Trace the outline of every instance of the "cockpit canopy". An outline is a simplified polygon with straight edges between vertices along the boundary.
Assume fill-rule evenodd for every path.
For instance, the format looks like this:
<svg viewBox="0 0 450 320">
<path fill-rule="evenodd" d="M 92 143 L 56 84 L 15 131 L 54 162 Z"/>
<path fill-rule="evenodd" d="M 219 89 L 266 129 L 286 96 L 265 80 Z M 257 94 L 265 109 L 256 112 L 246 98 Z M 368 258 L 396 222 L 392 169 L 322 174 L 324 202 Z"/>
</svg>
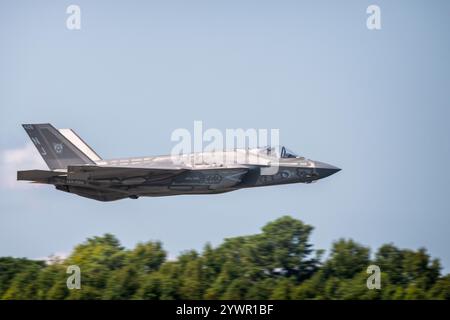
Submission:
<svg viewBox="0 0 450 320">
<path fill-rule="evenodd" d="M 280 158 L 298 158 L 299 156 L 297 154 L 283 146 L 281 148 Z"/>
<path fill-rule="evenodd" d="M 277 146 L 273 147 L 271 146 L 267 146 L 263 148 L 261 148 L 261 151 L 264 151 L 267 155 L 272 156 L 279 158 L 302 158 L 294 152 L 284 146 Z"/>
</svg>

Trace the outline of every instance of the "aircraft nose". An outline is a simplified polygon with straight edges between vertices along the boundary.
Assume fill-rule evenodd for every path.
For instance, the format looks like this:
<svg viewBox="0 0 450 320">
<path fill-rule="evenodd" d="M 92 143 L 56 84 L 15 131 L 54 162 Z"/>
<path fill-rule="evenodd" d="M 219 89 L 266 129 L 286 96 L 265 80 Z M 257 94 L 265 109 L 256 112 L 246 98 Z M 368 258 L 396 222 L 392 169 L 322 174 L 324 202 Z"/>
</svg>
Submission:
<svg viewBox="0 0 450 320">
<path fill-rule="evenodd" d="M 337 167 L 326 163 L 315 161 L 316 171 L 319 175 L 319 179 L 324 178 L 329 176 L 340 171 L 341 169 Z"/>
</svg>

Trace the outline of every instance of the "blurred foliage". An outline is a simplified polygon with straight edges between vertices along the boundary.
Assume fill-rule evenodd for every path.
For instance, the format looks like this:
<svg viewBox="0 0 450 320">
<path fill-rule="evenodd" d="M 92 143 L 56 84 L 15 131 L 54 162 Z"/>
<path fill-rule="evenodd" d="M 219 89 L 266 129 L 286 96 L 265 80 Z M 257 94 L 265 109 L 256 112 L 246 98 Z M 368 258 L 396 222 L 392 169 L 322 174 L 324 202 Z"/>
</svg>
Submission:
<svg viewBox="0 0 450 320">
<path fill-rule="evenodd" d="M 440 262 L 431 258 L 424 248 L 415 251 L 396 248 L 392 243 L 381 246 L 371 260 L 370 249 L 352 240 L 341 239 L 333 243 L 328 258 L 323 260 L 323 250 L 314 250 L 309 240 L 313 228 L 287 215 L 265 225 L 260 234 L 225 239 L 216 249 L 207 243 L 202 252 L 190 251 L 183 252 L 176 260 L 168 260 L 160 242 L 139 243 L 134 249 L 128 250 L 121 246 L 118 240 L 111 234 L 92 238 L 75 247 L 71 255 L 63 260 L 53 257 L 47 262 L 7 257 L 0 258 L 0 298 L 5 299 L 446 299 L 450 299 L 450 274 L 442 276 Z M 366 269 L 371 263 L 381 267 L 381 289 L 368 290 L 366 283 L 368 276 Z M 68 276 L 66 270 L 69 265 L 78 265 L 81 270 L 81 289 L 68 289 L 66 283 Z"/>
</svg>

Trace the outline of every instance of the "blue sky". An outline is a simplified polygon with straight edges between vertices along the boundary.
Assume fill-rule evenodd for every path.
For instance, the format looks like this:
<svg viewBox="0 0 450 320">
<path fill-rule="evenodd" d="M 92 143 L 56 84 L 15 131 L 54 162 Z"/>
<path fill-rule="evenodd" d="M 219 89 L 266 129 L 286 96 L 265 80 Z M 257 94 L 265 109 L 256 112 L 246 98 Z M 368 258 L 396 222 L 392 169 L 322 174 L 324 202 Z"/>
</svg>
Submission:
<svg viewBox="0 0 450 320">
<path fill-rule="evenodd" d="M 446 167 L 450 160 L 449 98 L 450 78 L 450 1 L 285 1 L 78 1 L 2 1 L 0 7 L 0 143 L 2 182 L 0 186 L 0 256 L 44 257 L 54 253 L 66 253 L 88 237 L 111 231 L 128 247 L 152 239 L 162 240 L 171 257 L 186 249 L 201 249 L 205 242 L 219 243 L 226 237 L 256 233 L 267 222 L 287 214 L 315 226 L 312 240 L 316 248 L 329 249 L 332 241 L 341 237 L 352 238 L 374 249 L 390 241 L 403 248 L 426 247 L 432 255 L 441 259 L 447 273 L 450 269 L 449 233 L 450 219 L 450 174 Z M 244 190 L 221 195 L 150 198 L 103 203 L 56 191 L 50 186 L 30 187 L 12 180 L 17 169 L 31 169 L 42 164 L 37 153 L 27 145 L 28 139 L 20 124 L 50 122 L 58 128 L 73 128 L 104 158 L 165 154 L 174 146 L 169 137 L 176 128 L 193 129 L 193 120 L 202 120 L 205 128 L 279 128 L 282 143 L 306 157 L 336 165 L 344 170 L 311 186 L 300 184 Z M 81 30 L 71 31 L 66 28 L 66 7 L 75 3 L 81 7 Z M 371 31 L 366 28 L 366 8 L 372 4 L 380 5 L 382 30 Z"/>
</svg>

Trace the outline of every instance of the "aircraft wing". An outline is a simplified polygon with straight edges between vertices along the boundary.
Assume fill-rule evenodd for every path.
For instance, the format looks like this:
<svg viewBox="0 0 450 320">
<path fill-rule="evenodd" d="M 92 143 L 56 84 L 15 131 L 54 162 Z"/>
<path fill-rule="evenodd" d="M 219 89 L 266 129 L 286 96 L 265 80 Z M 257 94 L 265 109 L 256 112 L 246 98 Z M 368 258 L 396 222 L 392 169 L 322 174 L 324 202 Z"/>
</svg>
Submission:
<svg viewBox="0 0 450 320">
<path fill-rule="evenodd" d="M 174 178 L 174 177 L 188 171 L 184 169 L 164 169 L 146 168 L 124 167 L 87 166 L 68 166 L 67 174 L 67 178 L 71 183 L 78 182 L 82 184 L 84 182 L 94 182 L 110 184 L 131 185 L 136 185 L 144 182 L 151 183 L 155 183 Z"/>
<path fill-rule="evenodd" d="M 81 165 L 67 166 L 67 171 L 52 171 L 40 170 L 18 171 L 18 180 L 25 180 L 42 183 L 55 184 L 56 188 L 63 191 L 74 193 L 86 197 L 104 201 L 117 200 L 151 190 L 158 191 L 162 187 L 166 195 L 170 195 L 170 192 L 175 192 L 197 190 L 221 192 L 233 191 L 229 188 L 232 188 L 248 180 L 249 168 L 215 168 L 198 170 L 174 168 L 149 168 L 109 166 Z M 157 189 L 148 189 L 153 187 Z"/>
</svg>

